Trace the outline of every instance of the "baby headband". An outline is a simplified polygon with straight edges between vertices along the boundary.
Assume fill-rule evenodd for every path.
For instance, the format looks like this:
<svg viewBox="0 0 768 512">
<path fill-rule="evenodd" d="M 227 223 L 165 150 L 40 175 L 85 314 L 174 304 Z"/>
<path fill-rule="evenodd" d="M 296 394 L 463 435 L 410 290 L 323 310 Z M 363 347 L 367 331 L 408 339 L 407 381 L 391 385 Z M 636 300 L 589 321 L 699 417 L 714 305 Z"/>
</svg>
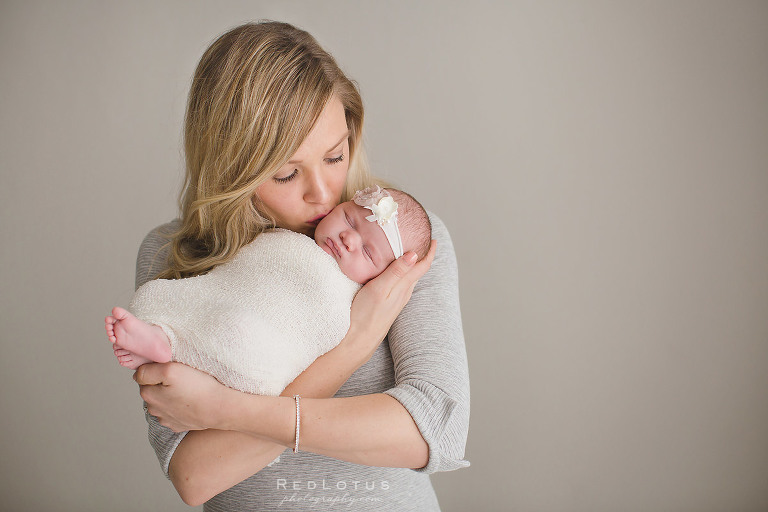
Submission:
<svg viewBox="0 0 768 512">
<path fill-rule="evenodd" d="M 403 255 L 403 248 L 402 241 L 397 223 L 397 212 L 398 204 L 394 200 L 390 193 L 376 185 L 376 186 L 357 191 L 353 197 L 352 201 L 356 204 L 371 211 L 372 215 L 365 217 L 369 222 L 377 222 L 384 232 L 396 259 Z"/>
</svg>

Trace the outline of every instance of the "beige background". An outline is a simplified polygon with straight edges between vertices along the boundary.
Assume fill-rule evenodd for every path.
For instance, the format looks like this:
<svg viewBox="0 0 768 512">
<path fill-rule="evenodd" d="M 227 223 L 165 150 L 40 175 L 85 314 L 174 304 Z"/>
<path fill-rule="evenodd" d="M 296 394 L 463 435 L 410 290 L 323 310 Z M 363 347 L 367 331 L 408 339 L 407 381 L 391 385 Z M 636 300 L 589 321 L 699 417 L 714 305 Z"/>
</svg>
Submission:
<svg viewBox="0 0 768 512">
<path fill-rule="evenodd" d="M 102 329 L 103 318 L 113 304 L 126 304 L 132 291 L 134 257 L 146 231 L 172 218 L 181 175 L 180 137 L 184 100 L 193 68 L 207 44 L 225 29 L 250 19 L 269 18 L 290 21 L 311 31 L 360 85 L 367 108 L 367 138 L 374 169 L 437 211 L 452 232 L 460 266 L 462 307 L 472 383 L 472 422 L 467 452 L 472 468 L 433 477 L 444 510 L 585 511 L 755 511 L 768 507 L 768 2 L 678 1 L 648 2 L 272 2 L 72 2 L 0 2 L 0 206 L 1 216 L 0 501 L 2 510 L 187 510 L 163 476 L 148 444 L 138 396 L 129 372 L 116 365 Z"/>
</svg>

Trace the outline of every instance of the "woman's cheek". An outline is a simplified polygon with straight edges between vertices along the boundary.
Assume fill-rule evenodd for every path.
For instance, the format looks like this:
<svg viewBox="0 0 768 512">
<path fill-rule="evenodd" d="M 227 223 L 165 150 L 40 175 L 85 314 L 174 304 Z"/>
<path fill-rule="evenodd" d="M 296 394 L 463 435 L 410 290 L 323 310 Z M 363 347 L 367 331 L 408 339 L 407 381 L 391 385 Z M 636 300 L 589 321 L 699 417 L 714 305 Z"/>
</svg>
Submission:
<svg viewBox="0 0 768 512">
<path fill-rule="evenodd" d="M 339 202 L 345 186 L 349 170 L 349 161 L 344 161 L 339 167 L 341 168 L 336 175 L 336 180 L 335 184 L 337 193 L 338 201 Z"/>
</svg>

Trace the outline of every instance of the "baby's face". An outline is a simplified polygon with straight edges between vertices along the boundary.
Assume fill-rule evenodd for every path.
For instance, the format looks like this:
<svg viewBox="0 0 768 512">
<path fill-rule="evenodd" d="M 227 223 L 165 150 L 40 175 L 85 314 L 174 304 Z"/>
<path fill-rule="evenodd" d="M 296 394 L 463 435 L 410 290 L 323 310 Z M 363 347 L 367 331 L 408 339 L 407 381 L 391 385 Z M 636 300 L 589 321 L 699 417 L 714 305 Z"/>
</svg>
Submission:
<svg viewBox="0 0 768 512">
<path fill-rule="evenodd" d="M 366 209 L 348 201 L 340 204 L 321 220 L 315 231 L 315 241 L 322 249 L 334 258 L 344 274 L 354 281 L 363 284 L 377 276 L 395 259 L 393 251 L 382 228 L 375 222 L 370 222 L 364 218 L 372 213 Z"/>
</svg>

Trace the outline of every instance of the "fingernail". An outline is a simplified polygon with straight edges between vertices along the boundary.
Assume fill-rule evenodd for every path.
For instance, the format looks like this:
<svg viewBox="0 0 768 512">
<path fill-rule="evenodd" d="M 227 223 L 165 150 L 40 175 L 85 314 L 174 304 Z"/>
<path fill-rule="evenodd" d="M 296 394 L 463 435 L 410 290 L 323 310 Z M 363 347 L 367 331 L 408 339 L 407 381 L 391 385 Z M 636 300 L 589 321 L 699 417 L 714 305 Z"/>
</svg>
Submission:
<svg viewBox="0 0 768 512">
<path fill-rule="evenodd" d="M 405 263 L 409 265 L 413 265 L 417 259 L 417 255 L 413 252 L 409 252 L 405 257 Z"/>
</svg>

